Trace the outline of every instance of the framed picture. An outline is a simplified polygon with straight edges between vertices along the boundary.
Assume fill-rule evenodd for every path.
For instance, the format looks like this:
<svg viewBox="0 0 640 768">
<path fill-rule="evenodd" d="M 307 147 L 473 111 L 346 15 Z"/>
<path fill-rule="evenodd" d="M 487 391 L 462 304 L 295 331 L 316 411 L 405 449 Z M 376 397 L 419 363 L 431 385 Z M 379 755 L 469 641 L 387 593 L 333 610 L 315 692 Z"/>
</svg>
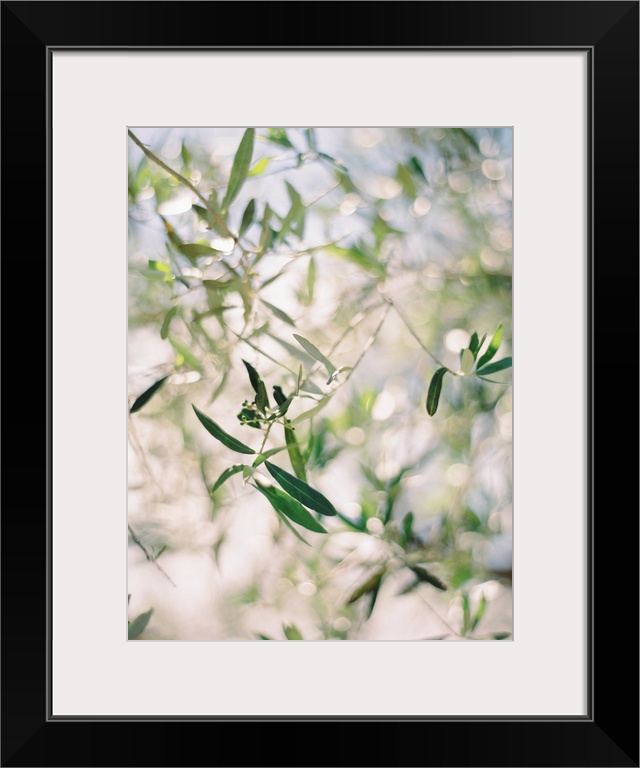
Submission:
<svg viewBox="0 0 640 768">
<path fill-rule="evenodd" d="M 626 478 L 636 476 L 619 436 L 635 399 L 614 394 L 618 376 L 637 353 L 629 347 L 631 313 L 637 307 L 638 3 L 372 3 L 367 9 L 367 27 L 350 33 L 363 10 L 347 3 L 339 11 L 351 22 L 337 29 L 332 7 L 308 3 L 321 42 L 282 43 L 286 5 L 74 3 L 72 24 L 64 4 L 3 3 L 5 231 L 18 231 L 42 259 L 44 317 L 29 335 L 23 317 L 14 319 L 25 339 L 46 329 L 46 491 L 25 513 L 5 509 L 3 594 L 5 700 L 2 763 L 7 765 L 197 764 L 212 735 L 187 723 L 219 723 L 227 756 L 240 745 L 226 726 L 231 723 L 381 722 L 419 728 L 427 765 L 637 765 L 637 497 Z M 452 128 L 476 148 L 459 150 L 503 201 L 513 199 L 513 423 L 503 402 L 503 437 L 513 426 L 513 624 L 484 638 L 476 629 L 489 599 L 462 578 L 444 642 L 420 642 L 437 636 L 348 633 L 374 571 L 351 592 L 356 613 L 343 612 L 325 634 L 285 643 L 303 632 L 282 621 L 262 633 L 277 643 L 216 631 L 166 633 L 131 589 L 133 552 L 163 579 L 173 577 L 145 516 L 142 533 L 131 516 L 132 496 L 127 497 L 127 426 L 169 375 L 183 383 L 195 370 L 177 336 L 170 368 L 145 386 L 127 381 L 127 354 L 139 353 L 127 335 L 127 257 L 132 258 L 125 207 L 127 156 L 189 167 L 189 157 L 163 161 L 151 128 L 202 126 L 229 130 L 226 176 L 230 183 L 254 171 L 253 151 L 242 161 L 242 146 L 259 135 L 283 149 L 335 127 L 401 131 L 392 141 L 416 141 L 406 165 L 382 175 L 411 197 L 415 221 L 434 200 L 414 189 L 424 168 L 420 140 L 402 131 Z M 425 422 L 460 406 L 447 398 L 448 374 L 504 374 L 511 351 L 499 337 L 489 358 L 495 327 L 475 350 L 472 329 L 439 341 L 442 354 L 456 355 L 421 370 Z M 259 350 L 248 361 L 239 422 L 234 411 L 219 421 L 237 425 L 231 442 L 203 401 L 193 418 L 203 435 L 236 448 L 251 441 L 252 420 L 283 419 L 260 395 Z M 187 241 L 173 226 L 172 209 L 153 210 L 171 246 L 190 261 L 187 245 L 214 248 L 216 221 L 206 221 L 208 208 L 229 210 L 236 197 L 245 212 L 251 200 L 223 191 L 203 199 L 204 227 Z M 300 467 L 258 450 L 262 462 L 289 499 L 310 492 L 354 523 L 316 471 L 313 484 L 302 480 Z M 330 363 L 320 387 L 348 379 L 354 366 L 295 330 L 300 351 L 311 359 L 303 374 Z M 277 207 L 273 227 L 267 226 L 261 197 L 248 220 L 257 237 L 290 230 L 287 248 L 301 240 L 296 217 Z M 494 247 L 483 254 L 487 273 L 510 263 L 511 231 L 492 232 Z M 358 747 L 349 761 L 404 763 L 396 744 Z M 436 589 L 452 572 L 401 558 L 422 589 Z M 474 179 L 462 165 L 440 171 L 448 196 L 464 195 Z M 410 343 L 441 360 L 399 302 L 398 320 Z M 17 403 L 42 403 L 40 377 L 22 377 Z M 192 280 L 219 280 L 203 271 L 202 251 L 176 276 Z M 265 319 L 288 325 L 288 308 L 262 296 Z M 243 743 L 236 764 L 264 764 L 265 749 Z M 31 429 L 18 430 L 15 456 L 34 456 Z M 309 762 L 336 762 L 337 748 L 325 739 Z M 396 521 L 405 546 L 413 534 L 406 510 Z M 287 536 L 281 497 L 265 496 Z M 293 758 L 279 745 L 274 761 L 304 764 L 299 746 Z M 100 747 L 70 749 L 85 742 L 83 728 Z M 213 468 L 204 456 L 203 479 L 211 486 Z M 613 268 L 605 254 L 631 254 Z M 144 728 L 126 740 L 125 729 L 144 720 Z M 24 393 L 22 378 L 39 385 L 37 393 Z M 355 446 L 366 432 L 350 421 Z M 243 33 L 240 21 L 250 17 L 256 33 Z M 462 463 L 448 477 L 454 486 L 464 472 Z M 163 729 L 181 727 L 181 739 L 168 738 Z M 322 148 L 340 174 L 341 159 Z M 364 529 L 378 534 L 360 507 Z M 600 394 L 600 419 L 595 416 L 595 395 Z"/>
</svg>

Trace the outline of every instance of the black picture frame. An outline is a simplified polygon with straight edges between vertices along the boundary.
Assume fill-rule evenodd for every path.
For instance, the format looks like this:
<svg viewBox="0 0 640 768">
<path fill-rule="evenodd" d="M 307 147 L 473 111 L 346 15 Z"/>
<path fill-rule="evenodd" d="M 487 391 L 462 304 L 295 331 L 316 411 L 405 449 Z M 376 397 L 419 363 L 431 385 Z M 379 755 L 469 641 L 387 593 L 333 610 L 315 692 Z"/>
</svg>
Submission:
<svg viewBox="0 0 640 768">
<path fill-rule="evenodd" d="M 630 424 L 637 425 L 638 189 L 638 2 L 576 2 L 468 2 L 276 3 L 186 2 L 2 2 L 3 193 L 4 294 L 25 303 L 24 311 L 11 302 L 4 349 L 22 349 L 18 376 L 7 375 L 12 407 L 7 426 L 9 463 L 2 520 L 2 766 L 13 766 L 221 765 L 220 744 L 225 744 L 225 765 L 411 764 L 409 755 L 420 754 L 420 766 L 638 766 L 638 524 L 637 455 L 624 440 Z M 588 176 L 592 236 L 589 240 L 588 416 L 589 490 L 589 712 L 585 718 L 402 717 L 106 718 L 50 718 L 49 671 L 51 603 L 50 579 L 51 487 L 51 328 L 50 181 L 50 59 L 53 49 L 150 48 L 161 50 L 195 47 L 239 48 L 408 49 L 581 49 L 588 51 L 592 99 L 588 140 L 592 158 Z M 176 5 L 176 14 L 195 15 L 198 24 L 166 25 L 159 6 Z M 293 12 L 302 19 L 295 45 L 289 45 L 282 19 Z M 333 728 L 319 739 L 304 726 L 325 721 L 345 724 L 341 735 Z M 353 732 L 353 723 L 384 722 L 384 732 Z M 28 283 L 11 265 L 29 259 Z M 291 726 L 253 734 L 256 724 Z M 562 589 L 562 563 L 543 563 L 558 570 L 558 590 Z M 390 725 L 406 727 L 388 738 Z M 33 476 L 41 481 L 35 494 Z"/>
</svg>

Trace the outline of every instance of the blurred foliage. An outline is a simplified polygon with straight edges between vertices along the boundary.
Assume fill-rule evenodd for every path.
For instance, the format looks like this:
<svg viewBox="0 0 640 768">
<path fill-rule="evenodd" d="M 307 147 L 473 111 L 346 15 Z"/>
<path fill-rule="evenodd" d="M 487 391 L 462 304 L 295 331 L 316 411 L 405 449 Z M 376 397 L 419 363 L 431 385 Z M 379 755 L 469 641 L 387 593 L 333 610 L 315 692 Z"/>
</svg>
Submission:
<svg viewBox="0 0 640 768">
<path fill-rule="evenodd" d="M 417 634 L 414 639 L 505 639 L 511 634 L 511 276 L 512 272 L 511 131 L 507 129 L 418 128 L 250 129 L 134 129 L 130 134 L 128 193 L 129 216 L 130 534 L 138 589 L 154 600 L 159 637 L 214 639 L 396 639 L 396 613 L 410 599 L 435 633 Z M 212 566 L 197 577 L 184 565 L 202 556 Z M 144 631 L 150 611 L 131 622 L 128 633 Z M 160 570 L 168 576 L 160 587 L 147 584 Z M 187 624 L 177 606 L 193 605 Z"/>
</svg>

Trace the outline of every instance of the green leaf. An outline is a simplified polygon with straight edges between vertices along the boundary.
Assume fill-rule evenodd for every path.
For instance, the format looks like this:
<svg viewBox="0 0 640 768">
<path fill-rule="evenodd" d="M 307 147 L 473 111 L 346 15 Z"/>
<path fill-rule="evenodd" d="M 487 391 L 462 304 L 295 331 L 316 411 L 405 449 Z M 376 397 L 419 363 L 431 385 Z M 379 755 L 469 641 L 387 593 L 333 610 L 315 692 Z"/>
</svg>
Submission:
<svg viewBox="0 0 640 768">
<path fill-rule="evenodd" d="M 469 349 L 475 358 L 479 349 L 480 344 L 477 332 L 473 332 L 469 344 Z"/>
<path fill-rule="evenodd" d="M 255 402 L 258 409 L 264 414 L 266 413 L 266 410 L 269 406 L 269 401 L 266 389 L 264 382 L 260 380 L 256 394 Z"/>
<path fill-rule="evenodd" d="M 285 441 L 292 467 L 297 477 L 302 481 L 306 483 L 307 480 L 305 463 L 300 450 L 294 430 L 288 426 L 285 425 Z"/>
<path fill-rule="evenodd" d="M 316 270 L 315 259 L 311 256 L 309 263 L 307 275 L 307 289 L 309 301 L 310 303 L 313 299 L 316 279 Z"/>
<path fill-rule="evenodd" d="M 486 366 L 482 368 L 478 368 L 477 373 L 479 374 L 486 375 L 510 368 L 512 365 L 512 358 L 513 357 L 509 356 Z"/>
<path fill-rule="evenodd" d="M 140 410 L 151 398 L 165 383 L 169 376 L 165 376 L 153 384 L 138 397 L 134 402 L 129 411 L 131 414 Z"/>
<path fill-rule="evenodd" d="M 297 347 L 289 343 L 269 332 L 265 333 L 281 346 L 291 355 L 297 359 L 306 366 L 309 367 L 314 364 L 314 359 Z M 319 389 L 316 394 L 323 394 Z"/>
<path fill-rule="evenodd" d="M 471 625 L 470 606 L 468 594 L 464 591 L 461 596 L 462 600 L 463 616 L 462 635 L 466 635 L 469 630 Z"/>
<path fill-rule="evenodd" d="M 268 420 L 274 420 L 282 416 L 287 412 L 290 405 L 294 398 L 293 394 L 287 398 L 281 403 L 279 405 L 277 409 L 276 408 Z"/>
<path fill-rule="evenodd" d="M 148 265 L 149 269 L 171 275 L 171 269 L 166 263 L 155 260 L 148 260 Z"/>
<path fill-rule="evenodd" d="M 239 192 L 246 179 L 250 167 L 253 150 L 255 131 L 253 128 L 248 128 L 245 132 L 239 146 L 234 159 L 226 192 L 222 204 L 222 211 L 226 212 L 233 201 Z"/>
<path fill-rule="evenodd" d="M 284 147 L 289 148 L 293 148 L 293 146 L 289 139 L 285 129 L 281 128 L 269 128 L 267 132 L 267 136 L 270 141 Z"/>
<path fill-rule="evenodd" d="M 284 394 L 282 388 L 278 385 L 273 385 L 273 393 L 274 399 L 278 405 L 282 405 L 288 398 Z"/>
<path fill-rule="evenodd" d="M 289 625 L 283 625 L 283 630 L 287 640 L 304 640 L 300 632 L 294 624 Z"/>
<path fill-rule="evenodd" d="M 160 331 L 160 335 L 162 339 L 167 339 L 169 328 L 171 321 L 177 312 L 178 306 L 173 306 L 167 313 L 162 323 Z"/>
<path fill-rule="evenodd" d="M 500 346 L 502 338 L 502 325 L 499 325 L 491 340 L 487 349 L 477 362 L 477 369 L 479 370 L 494 357 Z"/>
<path fill-rule="evenodd" d="M 326 396 L 321 400 L 312 408 L 300 414 L 291 421 L 291 425 L 294 426 L 301 422 L 314 416 L 324 408 L 329 402 L 331 398 L 330 396 Z"/>
<path fill-rule="evenodd" d="M 471 371 L 475 360 L 473 353 L 470 349 L 464 349 L 461 353 L 461 369 L 462 373 L 467 374 Z"/>
<path fill-rule="evenodd" d="M 414 517 L 413 512 L 408 512 L 406 516 L 404 517 L 402 522 L 403 542 L 403 546 L 407 547 L 406 546 L 409 541 L 413 538 L 413 527 Z"/>
<path fill-rule="evenodd" d="M 350 248 L 345 248 L 333 245 L 329 245 L 324 249 L 334 255 L 352 262 L 381 278 L 385 276 L 386 272 L 384 266 L 377 260 L 373 254 L 368 254 L 363 247 L 357 246 L 353 246 Z"/>
<path fill-rule="evenodd" d="M 254 462 L 253 461 L 252 467 L 257 467 L 264 462 L 273 455 L 286 450 L 286 444 L 285 446 L 281 446 L 270 449 L 258 455 Z"/>
<path fill-rule="evenodd" d="M 409 566 L 410 570 L 417 576 L 420 581 L 430 584 L 438 589 L 443 590 L 447 589 L 446 585 L 424 567 L 417 565 L 413 566 Z"/>
<path fill-rule="evenodd" d="M 349 605 L 354 602 L 364 595 L 373 591 L 379 589 L 382 578 L 385 573 L 386 568 L 382 567 L 381 569 L 377 570 L 359 587 L 353 592 L 348 602 Z"/>
<path fill-rule="evenodd" d="M 267 461 L 265 464 L 269 472 L 272 476 L 288 494 L 309 508 L 323 515 L 332 516 L 336 515 L 336 510 L 329 500 L 319 492 L 311 487 L 304 481 Z"/>
<path fill-rule="evenodd" d="M 304 508 L 301 504 L 285 492 L 274 486 L 263 486 L 257 483 L 255 486 L 269 501 L 273 507 L 294 522 L 311 531 L 322 533 L 328 533 L 317 521 L 308 510 Z"/>
<path fill-rule="evenodd" d="M 191 351 L 174 339 L 169 338 L 170 343 L 178 354 L 178 355 L 182 357 L 183 361 L 197 371 L 202 372 L 202 366 L 200 362 Z"/>
<path fill-rule="evenodd" d="M 297 334 L 293 334 L 294 337 L 303 348 L 316 360 L 324 365 L 330 377 L 336 370 L 335 367 L 313 344 L 303 337 L 302 337 Z"/>
<path fill-rule="evenodd" d="M 449 368 L 441 367 L 436 371 L 431 380 L 426 401 L 426 409 L 429 415 L 433 416 L 436 413 L 442 386 L 442 381 Z"/>
<path fill-rule="evenodd" d="M 250 382 L 254 390 L 254 392 L 258 393 L 259 386 L 261 382 L 261 378 L 255 368 L 243 359 L 242 361 L 246 368 L 249 376 Z"/>
<path fill-rule="evenodd" d="M 486 609 L 487 601 L 485 596 L 483 592 L 477 611 L 470 628 L 471 632 L 476 628 L 483 617 L 485 613 Z"/>
<path fill-rule="evenodd" d="M 259 175 L 265 172 L 270 162 L 271 158 L 267 157 L 264 157 L 257 161 L 254 165 L 249 171 L 248 176 L 251 177 Z"/>
<path fill-rule="evenodd" d="M 203 413 L 193 404 L 192 405 L 195 413 L 199 420 L 208 432 L 228 448 L 237 452 L 245 454 L 255 454 L 256 451 L 243 444 L 235 438 L 228 434 L 207 416 Z"/>
<path fill-rule="evenodd" d="M 278 517 L 287 528 L 289 528 L 296 538 L 308 546 L 312 546 L 300 533 L 285 516 L 279 510 L 274 507 L 274 511 L 275 511 Z"/>
<path fill-rule="evenodd" d="M 255 200 L 251 199 L 248 204 L 243 214 L 240 226 L 238 233 L 238 237 L 242 237 L 242 236 L 247 230 L 252 223 L 255 211 Z"/>
<path fill-rule="evenodd" d="M 424 171 L 423 167 L 418 159 L 414 155 L 409 160 L 409 165 L 416 175 L 418 175 L 424 183 L 428 183 L 426 175 Z"/>
<path fill-rule="evenodd" d="M 140 615 L 132 622 L 128 622 L 128 639 L 133 640 L 143 633 L 154 611 L 153 608 L 148 611 Z"/>
<path fill-rule="evenodd" d="M 208 245 L 197 243 L 185 244 L 187 243 L 182 243 L 176 246 L 178 251 L 184 255 L 190 258 L 201 256 L 205 256 L 218 257 L 221 252 Z"/>
<path fill-rule="evenodd" d="M 260 299 L 261 303 L 269 309 L 277 318 L 290 325 L 295 327 L 295 322 L 282 310 L 272 304 L 261 298 Z"/>
<path fill-rule="evenodd" d="M 215 482 L 210 491 L 211 495 L 232 476 L 240 472 L 244 469 L 246 465 L 240 464 L 236 464 L 226 469 Z"/>
</svg>

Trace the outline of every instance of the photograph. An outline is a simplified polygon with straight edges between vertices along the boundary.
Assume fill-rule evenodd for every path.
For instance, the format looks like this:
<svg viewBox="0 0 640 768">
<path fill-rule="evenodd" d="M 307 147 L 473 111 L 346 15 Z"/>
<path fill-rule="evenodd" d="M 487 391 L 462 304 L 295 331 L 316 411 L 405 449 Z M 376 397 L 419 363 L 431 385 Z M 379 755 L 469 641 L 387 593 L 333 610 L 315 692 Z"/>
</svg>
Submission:
<svg viewBox="0 0 640 768">
<path fill-rule="evenodd" d="M 511 126 L 319 127 L 131 126 L 127 127 L 128 199 L 128 510 L 127 637 L 137 641 L 513 641 L 513 605 L 512 400 L 513 131 Z"/>
</svg>

